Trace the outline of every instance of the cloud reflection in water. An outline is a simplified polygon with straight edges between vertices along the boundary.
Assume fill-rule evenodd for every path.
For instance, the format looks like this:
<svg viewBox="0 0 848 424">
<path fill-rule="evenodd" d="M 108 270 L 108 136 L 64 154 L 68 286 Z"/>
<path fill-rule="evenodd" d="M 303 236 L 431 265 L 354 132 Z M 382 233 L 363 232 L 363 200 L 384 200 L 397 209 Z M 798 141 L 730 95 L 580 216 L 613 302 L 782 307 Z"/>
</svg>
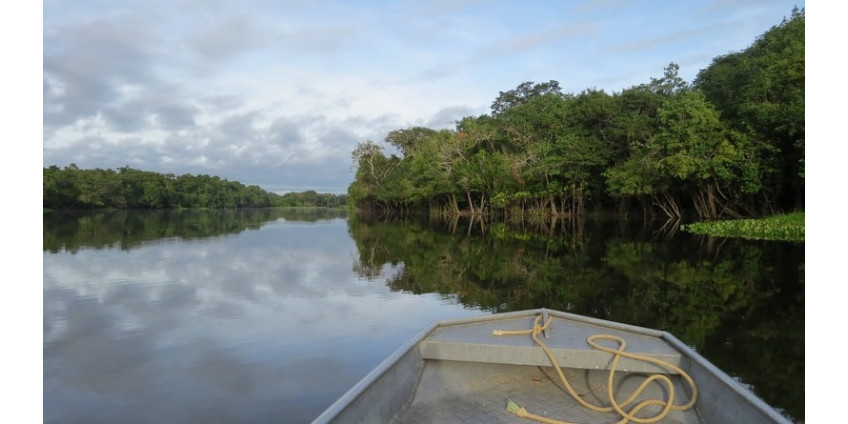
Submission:
<svg viewBox="0 0 848 424">
<path fill-rule="evenodd" d="M 361 280 L 352 270 L 357 251 L 344 219 L 311 223 L 279 221 L 235 235 L 188 241 L 149 243 L 127 252 L 116 249 L 82 249 L 74 253 L 44 253 L 44 422 L 308 422 L 379 362 L 433 320 L 481 314 L 438 296 L 391 292 L 383 283 L 400 269 L 385 269 L 386 275 L 373 280 Z"/>
</svg>

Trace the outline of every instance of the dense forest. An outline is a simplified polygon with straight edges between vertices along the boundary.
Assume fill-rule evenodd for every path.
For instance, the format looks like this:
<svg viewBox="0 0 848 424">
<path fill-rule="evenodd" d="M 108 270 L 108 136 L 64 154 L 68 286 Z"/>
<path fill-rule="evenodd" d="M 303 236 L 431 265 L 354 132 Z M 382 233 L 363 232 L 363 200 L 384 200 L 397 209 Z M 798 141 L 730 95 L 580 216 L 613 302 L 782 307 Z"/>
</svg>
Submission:
<svg viewBox="0 0 848 424">
<path fill-rule="evenodd" d="M 390 131 L 382 145 L 369 140 L 358 144 L 351 154 L 358 171 L 348 190 L 348 201 L 359 210 L 380 213 L 427 211 L 431 215 L 493 215 L 512 218 L 571 216 L 604 211 L 666 217 L 731 218 L 760 216 L 804 209 L 805 51 L 805 10 L 794 8 L 789 17 L 760 36 L 745 50 L 718 57 L 689 84 L 678 75 L 679 66 L 672 62 L 664 70 L 663 76 L 613 94 L 590 88 L 576 94 L 564 93 L 556 80 L 541 83 L 525 82 L 497 96 L 488 114 L 460 119 L 454 129 L 433 130 L 422 126 Z"/>
<path fill-rule="evenodd" d="M 117 170 L 107 169 L 81 169 L 72 164 L 62 169 L 54 165 L 43 169 L 43 208 L 53 210 L 130 209 L 165 209 L 198 208 L 223 209 L 283 207 L 344 207 L 347 201 L 345 195 L 318 193 L 312 190 L 298 193 L 288 193 L 281 195 L 266 191 L 255 185 L 246 186 L 241 183 L 207 175 L 183 175 L 165 174 L 124 167 Z"/>
</svg>

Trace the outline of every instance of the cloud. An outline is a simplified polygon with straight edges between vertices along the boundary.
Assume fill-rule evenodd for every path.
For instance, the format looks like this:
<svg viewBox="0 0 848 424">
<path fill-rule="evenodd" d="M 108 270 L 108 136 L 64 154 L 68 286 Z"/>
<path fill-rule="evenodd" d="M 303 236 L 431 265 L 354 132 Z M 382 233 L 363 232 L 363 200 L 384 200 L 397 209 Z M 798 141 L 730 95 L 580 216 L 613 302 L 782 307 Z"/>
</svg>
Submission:
<svg viewBox="0 0 848 424">
<path fill-rule="evenodd" d="M 577 42 L 582 38 L 586 37 L 596 30 L 595 26 L 590 24 L 566 24 L 542 31 L 519 35 L 506 40 L 502 40 L 490 46 L 486 49 L 478 53 L 477 58 L 480 60 L 491 59 L 495 57 L 510 55 L 523 54 L 552 43 L 566 43 L 569 38 L 573 42 Z"/>
<path fill-rule="evenodd" d="M 394 277 L 403 267 L 386 265 L 381 274 L 370 280 L 355 277 L 356 245 L 348 233 L 345 219 L 314 222 L 263 222 L 261 231 L 250 230 L 213 239 L 153 239 L 133 248 L 131 256 L 117 249 L 82 247 L 73 253 L 44 256 L 43 291 L 43 320 L 44 416 L 46 422 L 203 422 L 209 421 L 264 422 L 286 417 L 298 422 L 312 419 L 368 371 L 423 326 L 435 320 L 482 313 L 434 295 L 411 296 L 393 291 L 382 282 Z M 381 334 L 362 344 L 362 332 Z M 107 261 L 118 266 L 102 267 Z"/>
<path fill-rule="evenodd" d="M 615 90 L 647 81 L 671 61 L 681 64 L 681 75 L 689 79 L 714 56 L 743 48 L 792 9 L 762 2 L 633 3 L 616 1 L 515 3 L 492 1 L 365 3 L 322 1 L 241 2 L 181 0 L 174 2 L 52 2 L 45 3 L 43 34 L 43 165 L 113 168 L 130 165 L 161 172 L 211 174 L 276 191 L 294 187 L 344 192 L 352 179 L 349 155 L 359 141 L 382 140 L 389 131 L 414 126 L 448 128 L 464 114 L 482 115 L 499 92 L 525 81 L 559 80 L 567 92 L 588 88 Z"/>
<path fill-rule="evenodd" d="M 671 43 L 681 43 L 686 41 L 699 35 L 707 35 L 719 33 L 731 24 L 723 23 L 723 24 L 706 26 L 665 34 L 659 37 L 637 40 L 605 48 L 600 51 L 605 54 L 613 54 L 627 52 L 637 52 L 646 50 Z"/>
<path fill-rule="evenodd" d="M 455 128 L 455 124 L 465 117 L 472 116 L 476 116 L 484 113 L 479 110 L 465 106 L 453 106 L 439 110 L 425 122 L 423 126 L 435 129 L 450 129 Z"/>
<path fill-rule="evenodd" d="M 232 56 L 241 53 L 245 53 L 262 45 L 266 42 L 261 34 L 262 29 L 256 29 L 256 23 L 247 17 L 242 15 L 235 16 L 218 16 L 214 23 L 205 25 L 185 40 L 188 47 L 201 56 L 204 60 L 215 61 L 221 61 L 226 60 Z"/>
</svg>

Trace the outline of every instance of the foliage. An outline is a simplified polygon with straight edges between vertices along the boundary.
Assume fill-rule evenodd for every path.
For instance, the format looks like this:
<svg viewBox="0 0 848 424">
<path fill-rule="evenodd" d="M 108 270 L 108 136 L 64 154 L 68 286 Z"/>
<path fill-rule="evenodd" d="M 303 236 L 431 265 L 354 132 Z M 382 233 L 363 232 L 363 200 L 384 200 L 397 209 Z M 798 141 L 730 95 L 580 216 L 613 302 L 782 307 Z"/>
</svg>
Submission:
<svg viewBox="0 0 848 424">
<path fill-rule="evenodd" d="M 682 230 L 693 233 L 721 237 L 736 237 L 757 240 L 772 240 L 801 242 L 805 241 L 805 217 L 803 211 L 798 213 L 782 214 L 759 219 L 745 219 L 699 222 L 681 226 Z"/>
<path fill-rule="evenodd" d="M 313 191 L 280 195 L 266 191 L 255 185 L 246 186 L 240 183 L 207 175 L 185 175 L 164 174 L 125 167 L 117 169 L 80 169 L 73 164 L 62 169 L 54 165 L 43 169 L 43 207 L 50 210 L 135 209 L 213 208 L 218 209 L 282 207 L 303 206 L 340 207 L 346 203 L 346 197 L 329 194 L 319 194 Z"/>
<path fill-rule="evenodd" d="M 805 75 L 805 11 L 794 8 L 790 17 L 763 34 L 748 49 L 715 58 L 710 66 L 697 75 L 695 84 L 715 106 L 729 126 L 771 147 L 771 154 L 758 157 L 768 172 L 767 181 L 762 194 L 770 198 L 776 198 L 779 206 L 784 207 L 803 202 L 804 189 Z"/>
<path fill-rule="evenodd" d="M 317 193 L 314 189 L 301 192 L 291 192 L 280 195 L 274 199 L 272 203 L 274 207 L 306 207 L 329 208 L 341 208 L 345 207 L 347 200 L 347 195 L 337 195 L 329 193 Z"/>
<path fill-rule="evenodd" d="M 497 116 L 511 108 L 522 104 L 534 98 L 544 96 L 550 94 L 557 95 L 561 95 L 561 89 L 558 82 L 553 79 L 545 83 L 535 83 L 531 81 L 524 82 L 518 85 L 515 89 L 500 93 L 491 106 L 492 115 Z"/>
<path fill-rule="evenodd" d="M 400 154 L 387 156 L 382 145 L 369 140 L 358 145 L 351 154 L 357 173 L 348 190 L 350 206 L 381 214 L 426 210 L 436 216 L 489 216 L 507 221 L 532 217 L 543 220 L 558 216 L 576 216 L 613 209 L 624 215 L 637 203 L 645 216 L 664 215 L 677 220 L 691 215 L 704 219 L 754 217 L 781 211 L 803 209 L 804 161 L 804 12 L 795 9 L 790 19 L 764 33 L 748 50 L 719 57 L 690 85 L 679 76 L 679 65 L 670 62 L 662 76 L 613 94 L 589 88 L 578 94 L 564 93 L 555 79 L 544 83 L 524 82 L 513 89 L 500 92 L 492 104 L 490 114 L 460 119 L 454 129 L 434 130 L 418 126 L 388 132 L 384 144 Z"/>
</svg>

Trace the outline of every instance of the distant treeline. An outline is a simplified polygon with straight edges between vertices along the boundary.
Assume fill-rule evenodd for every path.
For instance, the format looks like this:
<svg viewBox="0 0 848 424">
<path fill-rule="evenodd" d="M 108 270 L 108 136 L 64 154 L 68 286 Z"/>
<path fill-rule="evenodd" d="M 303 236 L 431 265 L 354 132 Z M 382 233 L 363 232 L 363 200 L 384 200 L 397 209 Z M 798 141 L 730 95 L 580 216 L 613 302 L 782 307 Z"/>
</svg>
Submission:
<svg viewBox="0 0 848 424">
<path fill-rule="evenodd" d="M 311 190 L 299 193 L 288 193 L 281 195 L 266 191 L 255 185 L 246 186 L 241 183 L 207 175 L 184 175 L 164 174 L 125 167 L 117 169 L 81 169 L 72 164 L 62 169 L 54 165 L 43 169 L 43 208 L 56 210 L 125 209 L 168 209 L 191 208 L 227 209 L 242 208 L 295 207 L 343 207 L 346 203 L 346 195 L 322 194 Z"/>
<path fill-rule="evenodd" d="M 708 68 L 701 70 L 691 85 L 678 76 L 679 66 L 671 62 L 661 78 L 611 94 L 591 88 L 577 94 L 562 93 L 558 81 L 521 83 L 516 89 L 500 93 L 491 106 L 491 114 L 461 119 L 452 131 L 415 127 L 390 131 L 384 141 L 398 153 L 387 156 L 382 146 L 370 140 L 360 143 L 351 154 L 358 173 L 348 189 L 349 201 L 360 210 L 390 213 L 422 209 L 438 215 L 494 215 L 525 218 L 583 214 L 595 211 L 613 211 L 680 218 L 685 215 L 706 218 L 755 216 L 804 209 L 805 64 L 805 11 L 795 8 L 787 19 L 764 33 L 746 50 L 715 58 Z"/>
</svg>

